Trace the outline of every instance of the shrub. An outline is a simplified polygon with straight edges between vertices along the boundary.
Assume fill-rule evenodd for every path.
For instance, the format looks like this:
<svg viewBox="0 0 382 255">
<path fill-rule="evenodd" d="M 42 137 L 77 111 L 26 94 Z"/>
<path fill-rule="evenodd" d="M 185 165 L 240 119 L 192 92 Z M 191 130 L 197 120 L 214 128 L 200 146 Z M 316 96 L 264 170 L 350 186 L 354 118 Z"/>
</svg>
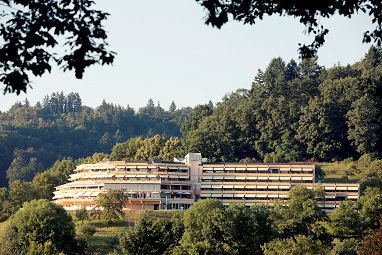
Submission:
<svg viewBox="0 0 382 255">
<path fill-rule="evenodd" d="M 354 162 L 354 161 L 353 157 L 349 157 L 351 158 L 347 158 L 343 160 L 344 165 L 345 164 L 348 164 Z"/>
<path fill-rule="evenodd" d="M 361 156 L 358 160 L 358 166 L 361 167 L 368 168 L 372 162 L 374 160 L 372 155 L 370 154 L 365 154 Z"/>
<path fill-rule="evenodd" d="M 382 178 L 382 160 L 374 160 L 369 166 L 369 171 L 372 173 L 374 173 L 381 178 Z"/>
<path fill-rule="evenodd" d="M 89 237 L 93 236 L 97 231 L 96 227 L 92 224 L 81 224 L 79 228 L 79 232 L 84 236 L 88 238 Z"/>
<path fill-rule="evenodd" d="M 75 211 L 75 215 L 77 219 L 83 222 L 85 220 L 89 218 L 89 215 L 87 211 L 86 206 L 83 207 Z"/>
</svg>

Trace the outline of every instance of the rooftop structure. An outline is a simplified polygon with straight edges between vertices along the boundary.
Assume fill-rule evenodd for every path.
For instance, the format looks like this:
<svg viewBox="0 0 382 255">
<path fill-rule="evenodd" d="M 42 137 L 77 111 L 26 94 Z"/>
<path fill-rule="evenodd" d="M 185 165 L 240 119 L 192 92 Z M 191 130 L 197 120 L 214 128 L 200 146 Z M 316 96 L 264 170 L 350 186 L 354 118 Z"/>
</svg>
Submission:
<svg viewBox="0 0 382 255">
<path fill-rule="evenodd" d="M 172 162 L 139 162 L 109 161 L 105 160 L 96 164 L 85 164 L 77 166 L 75 173 L 70 176 L 69 183 L 56 187 L 53 200 L 68 210 L 75 210 L 85 205 L 88 209 L 95 208 L 98 195 L 110 190 L 123 189 L 128 197 L 128 204 L 125 209 L 140 210 L 148 209 L 159 210 L 181 210 L 186 209 L 199 199 L 212 198 L 219 199 L 225 204 L 236 203 L 240 202 L 249 205 L 272 203 L 277 199 L 287 199 L 288 191 L 296 186 L 301 185 L 311 189 L 317 186 L 321 186 L 325 192 L 325 199 L 318 204 L 324 211 L 331 212 L 342 201 L 347 199 L 356 200 L 359 196 L 359 184 L 351 184 L 315 183 L 315 166 L 311 164 L 302 164 L 220 163 L 206 163 L 200 153 L 189 153 L 183 158 L 177 158 Z"/>
</svg>

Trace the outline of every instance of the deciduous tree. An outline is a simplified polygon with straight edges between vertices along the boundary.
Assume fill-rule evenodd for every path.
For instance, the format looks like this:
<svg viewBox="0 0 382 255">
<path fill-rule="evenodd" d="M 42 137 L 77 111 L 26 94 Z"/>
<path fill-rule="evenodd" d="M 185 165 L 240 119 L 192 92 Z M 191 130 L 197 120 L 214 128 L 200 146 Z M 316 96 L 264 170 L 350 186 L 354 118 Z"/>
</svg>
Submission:
<svg viewBox="0 0 382 255">
<path fill-rule="evenodd" d="M 275 239 L 270 242 L 263 245 L 264 255 L 283 255 L 287 254 L 300 255 L 324 255 L 328 254 L 329 248 L 323 245 L 321 241 L 314 240 L 313 238 L 301 235 L 297 235 L 297 236 L 284 239 Z"/>
<path fill-rule="evenodd" d="M 68 254 L 81 254 L 81 249 L 79 249 L 77 241 L 75 239 L 75 231 L 71 216 L 61 207 L 46 200 L 34 200 L 24 204 L 22 208 L 11 218 L 5 233 L 5 237 L 1 246 L 1 254 L 7 255 L 20 254 L 57 254 L 61 252 Z"/>
<path fill-rule="evenodd" d="M 1 0 L 2 12 L 2 25 L 0 29 L 0 35 L 2 42 L 0 49 L 0 81 L 5 85 L 4 93 L 15 93 L 26 92 L 30 84 L 30 75 L 41 76 L 52 69 L 51 65 L 54 61 L 65 71 L 74 69 L 76 78 L 81 79 L 86 68 L 94 64 L 112 64 L 115 53 L 107 50 L 107 35 L 102 23 L 107 19 L 108 13 L 93 9 L 94 2 L 89 0 L 80 1 L 76 0 L 33 1 Z"/>
<path fill-rule="evenodd" d="M 110 221 L 115 219 L 119 219 L 123 214 L 123 209 L 125 206 L 128 200 L 127 196 L 125 195 L 123 190 L 110 190 L 106 193 L 102 194 L 98 197 L 97 204 L 98 206 L 102 208 L 102 217 Z"/>
<path fill-rule="evenodd" d="M 169 249 L 170 246 L 178 241 L 172 237 L 172 225 L 170 220 L 166 219 L 154 219 L 145 214 L 141 216 L 133 228 L 127 229 L 126 233 L 121 237 L 120 241 L 120 245 L 124 254 L 129 255 L 164 254 L 165 251 Z"/>
</svg>

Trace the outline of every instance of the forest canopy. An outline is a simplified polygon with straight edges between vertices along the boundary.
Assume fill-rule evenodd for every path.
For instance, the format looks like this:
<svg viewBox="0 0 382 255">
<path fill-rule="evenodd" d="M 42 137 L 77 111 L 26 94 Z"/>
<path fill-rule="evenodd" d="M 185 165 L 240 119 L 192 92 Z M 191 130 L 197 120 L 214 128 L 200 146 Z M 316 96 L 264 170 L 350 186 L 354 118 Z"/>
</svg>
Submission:
<svg viewBox="0 0 382 255">
<path fill-rule="evenodd" d="M 366 154 L 374 172 L 379 173 L 378 159 L 382 155 L 381 124 L 382 49 L 377 47 L 371 47 L 363 59 L 352 65 L 337 65 L 327 69 L 319 65 L 316 58 L 303 60 L 298 63 L 293 60 L 286 62 L 280 58 L 273 59 L 265 70 L 258 71 L 250 88 L 237 90 L 224 96 L 221 102 L 177 109 L 174 102 L 167 111 L 150 99 L 144 107 L 137 110 L 104 102 L 95 109 L 83 105 L 81 98 L 77 93 L 54 93 L 33 106 L 28 101 L 17 103 L 8 111 L 0 114 L 0 163 L 2 186 L 7 186 L 5 180 L 31 181 L 36 174 L 48 168 L 57 160 L 61 160 L 69 157 L 75 160 L 98 153 L 95 159 L 102 160 L 104 156 L 116 160 L 152 160 L 156 158 L 171 160 L 177 156 L 182 156 L 188 152 L 200 152 L 211 161 L 274 162 L 318 161 L 335 161 L 350 158 L 357 159 Z"/>
<path fill-rule="evenodd" d="M 317 161 L 326 161 L 339 160 L 351 157 L 358 158 L 365 153 L 372 154 L 376 158 L 382 155 L 382 143 L 381 139 L 382 127 L 382 52 L 381 48 L 371 47 L 362 60 L 352 65 L 343 66 L 337 65 L 327 69 L 318 65 L 316 58 L 302 60 L 299 64 L 292 60 L 286 63 L 282 58 L 274 58 L 265 70 L 259 70 L 250 89 L 240 89 L 227 95 L 211 110 L 207 105 L 194 107 L 192 118 L 182 126 L 182 142 L 186 151 L 197 151 L 213 161 L 239 161 L 247 158 L 267 162 L 290 162 L 310 160 Z"/>
<path fill-rule="evenodd" d="M 36 174 L 48 168 L 57 160 L 68 158 L 76 159 L 89 156 L 97 152 L 109 153 L 114 144 L 124 142 L 131 137 L 150 137 L 157 134 L 177 137 L 181 137 L 180 127 L 184 121 L 191 117 L 192 108 L 188 107 L 177 109 L 174 102 L 168 111 L 163 109 L 158 102 L 156 106 L 151 98 L 147 104 L 136 111 L 128 105 L 124 107 L 103 101 L 99 106 L 94 109 L 83 105 L 79 93 L 70 93 L 66 95 L 61 92 L 46 96 L 42 101 L 33 106 L 28 101 L 15 103 L 7 112 L 0 113 L 0 186 L 6 186 L 6 180 L 11 181 L 15 180 L 30 181 Z"/>
</svg>

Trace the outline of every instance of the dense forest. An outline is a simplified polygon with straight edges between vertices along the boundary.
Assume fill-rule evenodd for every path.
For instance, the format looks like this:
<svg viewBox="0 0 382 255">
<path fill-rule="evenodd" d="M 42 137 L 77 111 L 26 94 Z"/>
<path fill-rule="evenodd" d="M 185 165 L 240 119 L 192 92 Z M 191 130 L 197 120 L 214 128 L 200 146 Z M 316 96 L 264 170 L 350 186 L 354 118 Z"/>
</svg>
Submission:
<svg viewBox="0 0 382 255">
<path fill-rule="evenodd" d="M 197 151 L 214 161 L 237 161 L 247 158 L 254 160 L 271 162 L 282 161 L 326 161 L 339 160 L 351 157 L 356 158 L 366 153 L 380 157 L 382 150 L 382 49 L 371 47 L 362 60 L 352 65 L 343 66 L 339 65 L 326 69 L 317 64 L 317 59 L 304 60 L 297 64 L 294 60 L 286 63 L 280 58 L 273 59 L 264 71 L 259 70 L 249 90 L 241 89 L 226 95 L 213 111 L 207 106 L 198 106 L 193 109 L 193 118 L 182 126 L 183 146 L 188 150 Z"/>
<path fill-rule="evenodd" d="M 14 104 L 9 110 L 0 114 L 0 161 L 1 185 L 6 186 L 5 180 L 31 181 L 35 174 L 49 168 L 55 161 L 67 158 L 78 159 L 92 155 L 97 152 L 113 159 L 140 160 L 150 160 L 157 157 L 168 160 L 188 152 L 200 152 L 211 161 L 250 161 L 273 162 L 316 161 L 334 161 L 349 158 L 356 159 L 365 154 L 378 159 L 382 153 L 382 48 L 371 47 L 363 59 L 352 65 L 343 66 L 339 64 L 327 69 L 317 64 L 317 59 L 306 59 L 298 63 L 292 60 L 287 63 L 280 58 L 273 59 L 265 70 L 258 70 L 250 89 L 240 89 L 227 95 L 214 106 L 211 102 L 191 108 L 177 109 L 174 101 L 167 111 L 150 99 L 146 105 L 137 111 L 128 106 L 124 107 L 104 102 L 94 109 L 83 105 L 80 96 L 76 93 L 54 93 L 32 107 L 28 101 Z"/>
<path fill-rule="evenodd" d="M 83 105 L 80 97 L 76 92 L 65 95 L 61 93 L 54 93 L 50 96 L 46 96 L 41 103 L 37 102 L 35 106 L 31 106 L 27 99 L 24 103 L 17 102 L 7 111 L 0 114 L 0 186 L 6 186 L 6 178 L 10 181 L 17 180 L 28 181 L 33 179 L 34 175 L 47 169 L 57 160 L 70 157 L 76 159 L 91 155 L 96 152 L 109 152 L 115 143 L 122 142 L 129 138 L 139 136 L 147 137 L 156 134 L 168 136 L 180 136 L 180 127 L 184 121 L 191 117 L 192 108 L 177 109 L 173 101 L 168 111 L 163 109 L 158 102 L 156 106 L 151 98 L 146 105 L 137 111 L 128 106 L 124 107 L 104 102 L 94 109 Z"/>
</svg>

